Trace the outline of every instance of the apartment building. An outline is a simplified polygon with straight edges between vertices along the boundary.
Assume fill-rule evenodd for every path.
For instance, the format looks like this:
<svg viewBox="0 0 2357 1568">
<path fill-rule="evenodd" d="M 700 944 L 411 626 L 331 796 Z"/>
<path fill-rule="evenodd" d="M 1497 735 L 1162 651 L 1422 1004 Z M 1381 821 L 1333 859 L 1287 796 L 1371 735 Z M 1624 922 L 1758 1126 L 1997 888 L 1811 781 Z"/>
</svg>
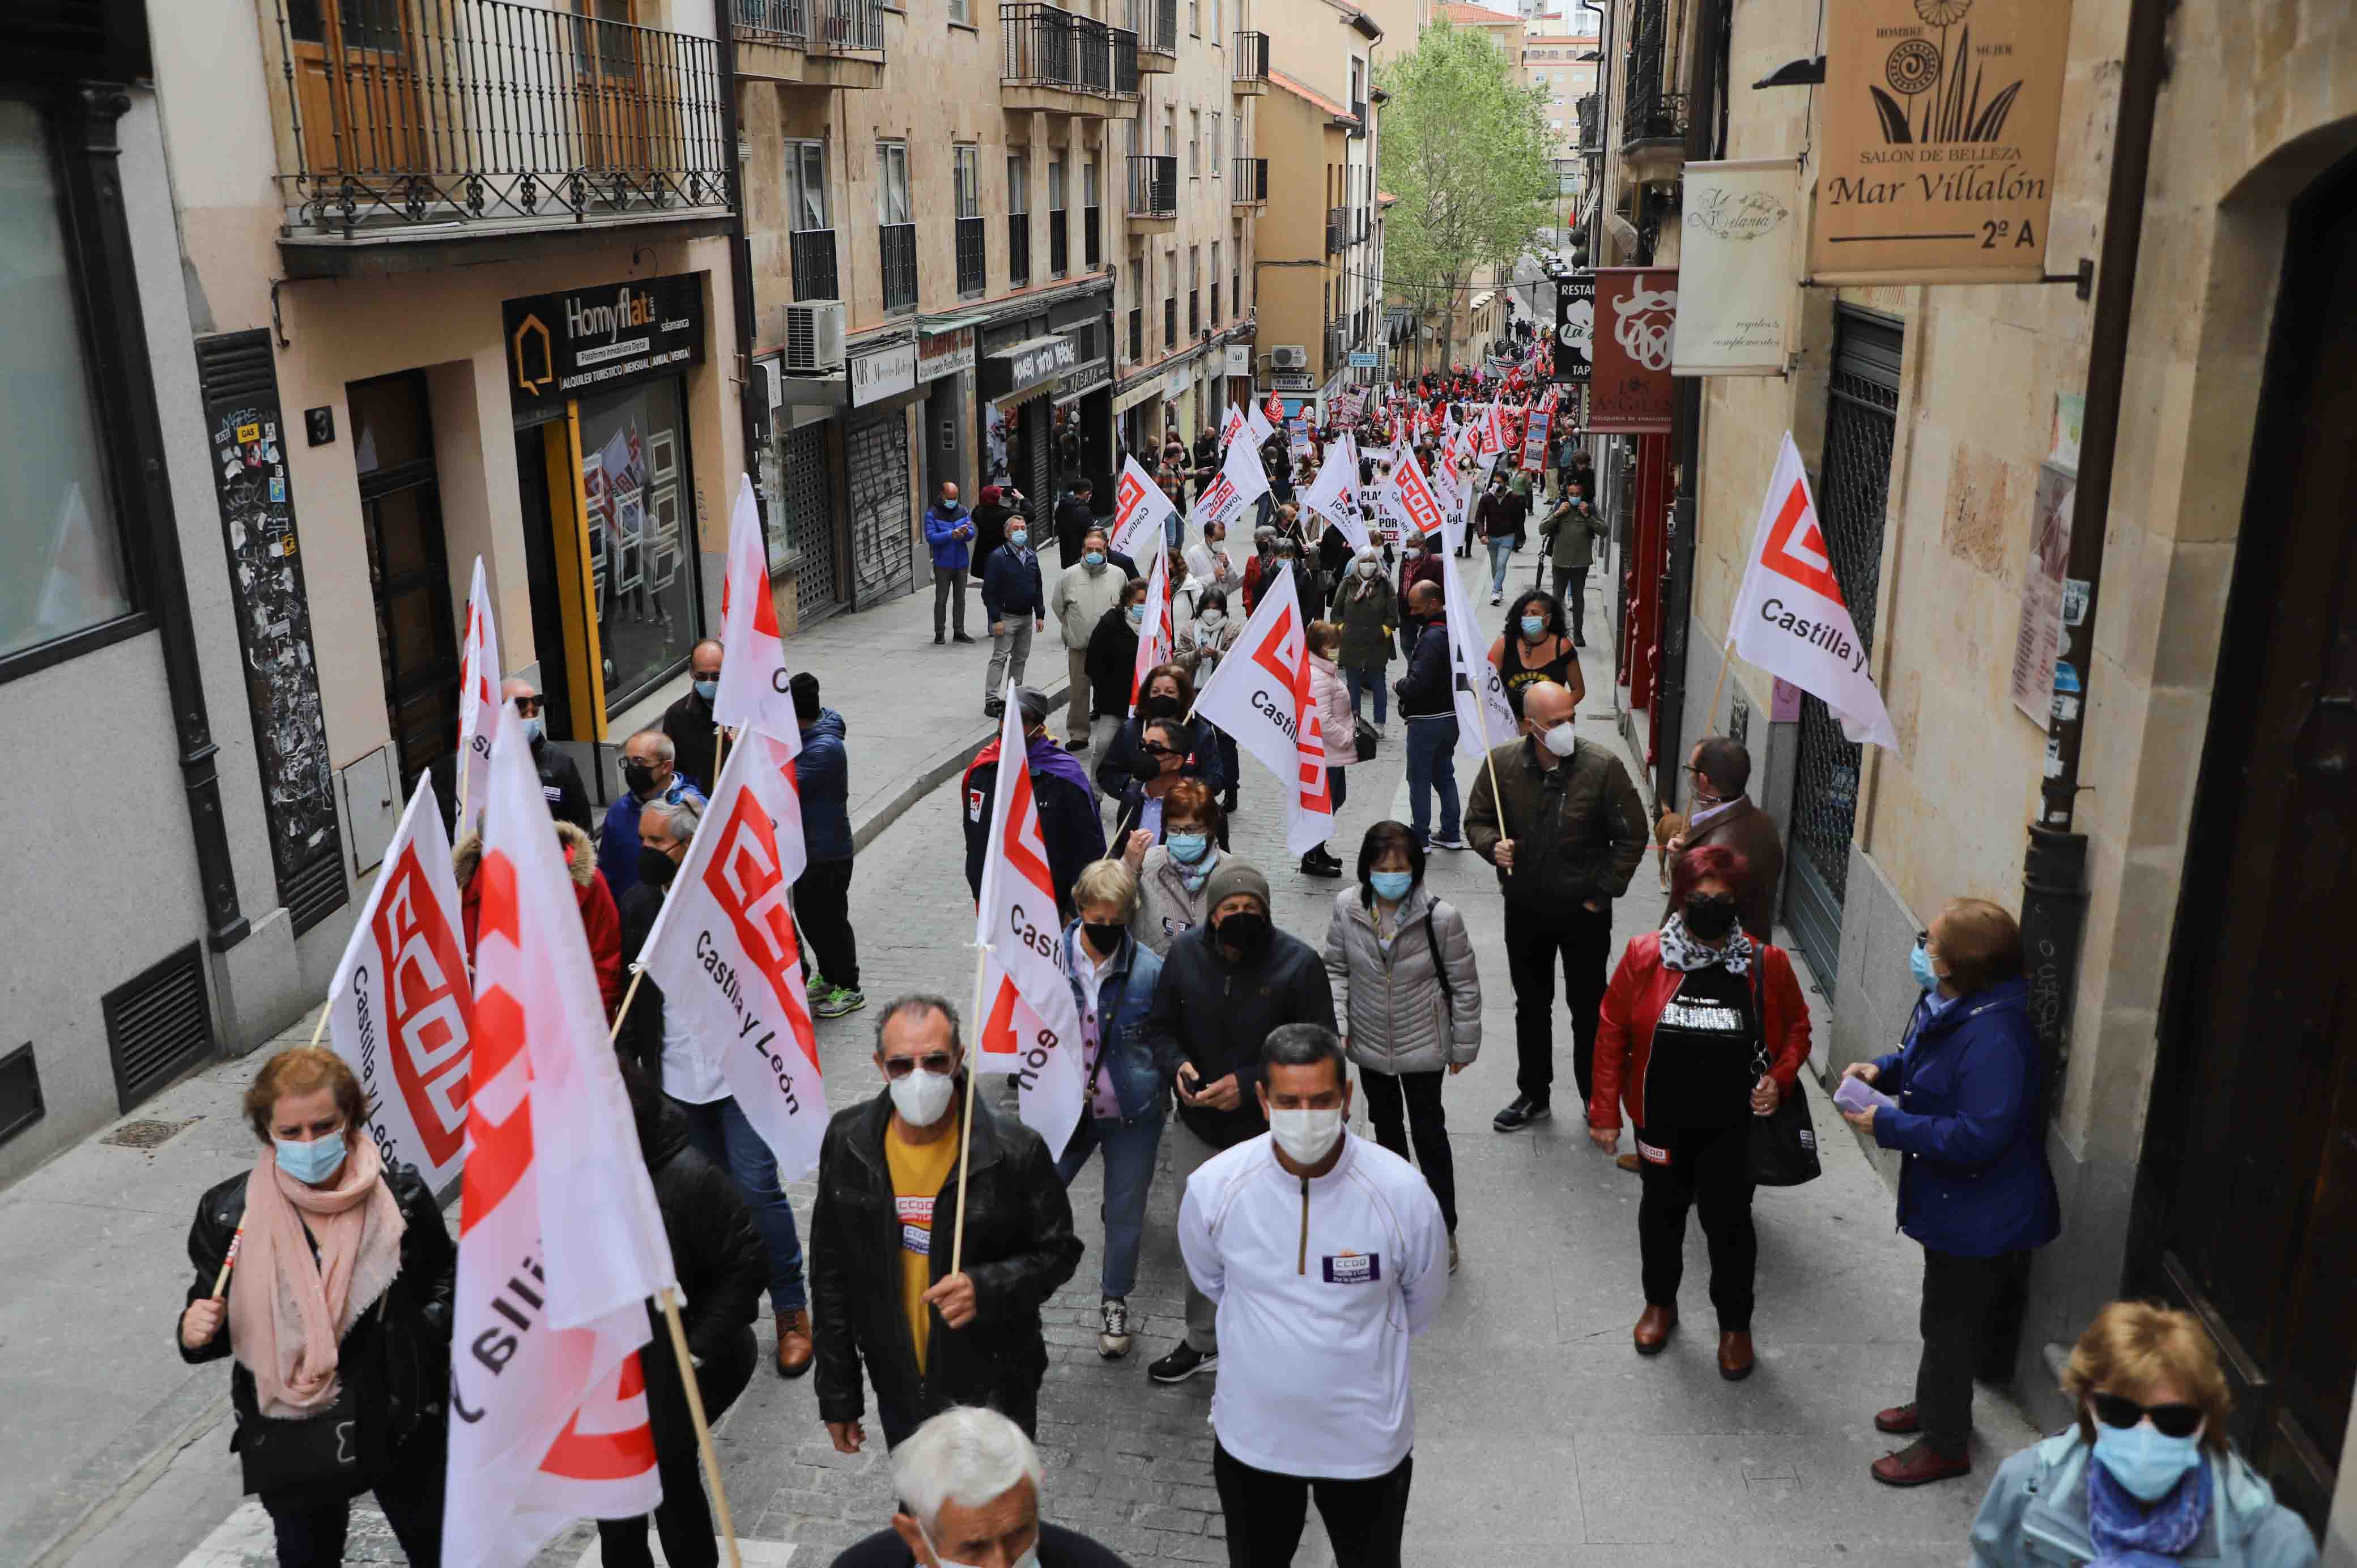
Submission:
<svg viewBox="0 0 2357 1568">
<path fill-rule="evenodd" d="M 1532 22 L 1523 40 L 1523 86 L 1544 88 L 1547 94 L 1546 114 L 1553 141 L 1549 156 L 1560 164 L 1576 156 L 1578 143 L 1577 103 L 1595 91 L 1601 42 L 1601 16 L 1583 7 L 1567 18 L 1542 17 Z"/>
</svg>

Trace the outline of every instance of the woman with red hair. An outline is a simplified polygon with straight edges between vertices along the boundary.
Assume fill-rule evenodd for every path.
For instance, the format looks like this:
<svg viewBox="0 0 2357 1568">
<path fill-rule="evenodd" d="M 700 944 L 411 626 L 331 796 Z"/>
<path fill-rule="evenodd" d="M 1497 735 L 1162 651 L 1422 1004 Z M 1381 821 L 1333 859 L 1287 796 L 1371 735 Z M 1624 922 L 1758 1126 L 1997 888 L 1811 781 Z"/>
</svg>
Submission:
<svg viewBox="0 0 2357 1568">
<path fill-rule="evenodd" d="M 1675 1328 L 1687 1211 L 1698 1207 L 1711 1268 L 1709 1293 L 1721 1328 L 1717 1360 L 1722 1378 L 1747 1378 L 1755 1364 L 1750 1331 L 1757 1250 L 1749 1157 L 1751 1118 L 1772 1114 L 1794 1085 L 1811 1037 L 1806 1005 L 1787 953 L 1742 931 L 1737 911 L 1749 865 L 1725 846 L 1706 845 L 1679 858 L 1673 875 L 1673 910 L 1659 931 L 1632 939 L 1616 968 L 1602 1003 L 1587 1114 L 1591 1142 L 1608 1154 L 1618 1149 L 1623 1106 L 1633 1127 L 1642 1189 L 1638 1219 L 1645 1307 L 1632 1333 L 1640 1355 L 1659 1354 Z"/>
</svg>

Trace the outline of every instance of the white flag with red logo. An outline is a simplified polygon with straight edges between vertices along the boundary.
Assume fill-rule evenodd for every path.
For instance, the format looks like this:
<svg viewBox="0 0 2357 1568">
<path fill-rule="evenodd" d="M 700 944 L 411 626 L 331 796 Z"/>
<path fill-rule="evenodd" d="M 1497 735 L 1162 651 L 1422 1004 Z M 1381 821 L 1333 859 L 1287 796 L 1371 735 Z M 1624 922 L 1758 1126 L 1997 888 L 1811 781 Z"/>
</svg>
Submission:
<svg viewBox="0 0 2357 1568">
<path fill-rule="evenodd" d="M 1399 515 L 1406 524 L 1427 541 L 1441 532 L 1448 516 L 1418 465 L 1410 461 L 1396 467 L 1394 476 L 1394 494 Z"/>
<path fill-rule="evenodd" d="M 761 729 L 746 729 L 727 757 L 705 813 L 639 957 L 640 966 L 662 988 L 666 1013 L 677 1009 L 695 1048 L 715 1067 L 748 1121 L 771 1149 L 784 1180 L 796 1180 L 815 1169 L 828 1114 L 802 957 L 788 891 L 807 865 L 795 770 L 776 738 Z"/>
<path fill-rule="evenodd" d="M 1223 450 L 1236 435 L 1246 428 L 1246 419 L 1241 406 L 1231 404 L 1223 420 L 1219 435 L 1220 446 Z"/>
<path fill-rule="evenodd" d="M 1178 514 L 1164 490 L 1134 458 L 1126 456 L 1116 484 L 1114 520 L 1110 542 L 1112 550 L 1134 560 L 1143 559 L 1146 553 L 1164 554 L 1169 520 Z"/>
<path fill-rule="evenodd" d="M 1479 761 L 1490 748 L 1513 739 L 1520 730 L 1498 669 L 1486 656 L 1470 599 L 1465 593 L 1453 559 L 1443 563 L 1448 577 L 1444 608 L 1451 657 L 1453 705 L 1458 718 L 1458 751 L 1471 759 Z"/>
<path fill-rule="evenodd" d="M 975 940 L 981 949 L 983 1018 L 974 1022 L 978 1036 L 973 1064 L 974 1071 L 1008 1073 L 1017 1079 L 1020 1117 L 1060 1158 L 1084 1111 L 1083 1034 L 1076 1003 L 1056 954 L 1061 922 L 1028 768 L 1021 718 L 1011 680 L 1006 688 L 998 767 L 977 902 Z"/>
<path fill-rule="evenodd" d="M 1326 842 L 1332 832 L 1333 810 L 1328 776 L 1328 747 L 1311 687 L 1306 633 L 1293 573 L 1279 573 L 1274 587 L 1265 592 L 1232 649 L 1198 695 L 1196 709 L 1275 772 L 1286 787 L 1286 844 L 1290 854 L 1300 854 Z"/>
<path fill-rule="evenodd" d="M 1146 618 L 1141 626 L 1134 662 L 1128 711 L 1134 716 L 1149 671 L 1170 660 L 1175 645 L 1172 599 L 1166 553 L 1156 551 L 1146 578 Z"/>
<path fill-rule="evenodd" d="M 505 725 L 493 747 L 481 865 L 468 1138 L 456 1294 L 443 1560 L 454 1568 L 511 1568 L 526 1562 L 570 1519 L 633 1517 L 662 1499 L 639 1357 L 651 1332 L 644 1300 L 677 1280 L 612 1048 L 570 880 L 520 726 Z"/>
<path fill-rule="evenodd" d="M 722 607 L 723 662 L 712 707 L 716 722 L 733 729 L 747 725 L 766 730 L 783 746 L 789 757 L 800 753 L 800 730 L 791 698 L 755 497 L 749 478 L 743 476 L 732 508 Z"/>
<path fill-rule="evenodd" d="M 1358 483 L 1358 467 L 1346 439 L 1331 446 L 1315 480 L 1302 497 L 1303 507 L 1334 523 L 1350 541 L 1354 550 L 1368 549 L 1370 541 Z"/>
<path fill-rule="evenodd" d="M 422 775 L 385 854 L 328 993 L 329 1039 L 361 1080 L 372 1135 L 386 1163 L 414 1165 L 430 1190 L 439 1191 L 458 1175 L 463 1160 L 473 1007 L 472 985 L 464 961 L 460 898 L 430 779 Z"/>
<path fill-rule="evenodd" d="M 1275 428 L 1257 405 L 1243 404 L 1245 433 L 1255 447 L 1262 446 L 1275 435 Z"/>
<path fill-rule="evenodd" d="M 500 724 L 504 705 L 498 697 L 502 676 L 496 624 L 480 555 L 475 560 L 468 600 L 466 636 L 462 652 L 459 701 L 458 790 L 457 833 L 462 836 L 479 827 L 487 784 L 491 746 Z"/>
<path fill-rule="evenodd" d="M 1881 695 L 1866 670 L 1868 650 L 1859 638 L 1834 571 L 1797 446 L 1787 433 L 1763 502 L 1728 634 L 1734 650 L 1752 663 L 1820 698 L 1841 723 L 1845 734 L 1852 742 L 1877 744 L 1896 753 L 1899 744 Z"/>
<path fill-rule="evenodd" d="M 1271 489 L 1257 449 L 1245 443 L 1230 444 L 1217 478 L 1198 499 L 1192 515 L 1205 528 L 1216 523 L 1232 528 L 1244 511 Z"/>
<path fill-rule="evenodd" d="M 1285 416 L 1283 400 L 1275 393 L 1272 392 L 1263 406 L 1263 411 L 1266 418 L 1274 424 L 1283 422 Z"/>
</svg>

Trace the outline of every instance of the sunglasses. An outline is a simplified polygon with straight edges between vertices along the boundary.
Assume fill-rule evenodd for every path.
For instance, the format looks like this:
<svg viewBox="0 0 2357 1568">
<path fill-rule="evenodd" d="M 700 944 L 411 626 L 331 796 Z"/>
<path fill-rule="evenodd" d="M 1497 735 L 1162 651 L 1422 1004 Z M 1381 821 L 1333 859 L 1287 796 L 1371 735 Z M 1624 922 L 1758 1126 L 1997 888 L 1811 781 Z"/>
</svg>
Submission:
<svg viewBox="0 0 2357 1568">
<path fill-rule="evenodd" d="M 537 696 L 528 696 L 519 695 L 512 700 L 517 712 L 526 717 L 541 713 L 543 706 L 543 699 Z"/>
<path fill-rule="evenodd" d="M 946 1077 L 952 1070 L 955 1058 L 950 1052 L 935 1051 L 918 1058 L 886 1058 L 883 1065 L 888 1077 L 897 1079 L 905 1078 L 920 1066 L 928 1073 Z"/>
<path fill-rule="evenodd" d="M 2089 1395 L 2089 1402 L 2097 1420 L 2106 1426 L 2123 1430 L 2134 1427 L 2148 1417 L 2157 1430 L 2169 1437 L 2182 1439 L 2192 1436 L 2201 1426 L 2205 1413 L 2195 1404 L 2177 1402 L 2146 1405 L 2126 1397 L 2096 1391 Z"/>
</svg>

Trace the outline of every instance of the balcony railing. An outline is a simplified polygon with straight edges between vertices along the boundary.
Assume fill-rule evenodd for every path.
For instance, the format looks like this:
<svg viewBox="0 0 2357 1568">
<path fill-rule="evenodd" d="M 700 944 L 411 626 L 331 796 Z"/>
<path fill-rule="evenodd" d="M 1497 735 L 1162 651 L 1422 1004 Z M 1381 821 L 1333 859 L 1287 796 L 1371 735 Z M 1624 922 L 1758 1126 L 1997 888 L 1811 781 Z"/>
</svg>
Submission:
<svg viewBox="0 0 2357 1568">
<path fill-rule="evenodd" d="M 1624 142 L 1674 138 L 1684 134 L 1685 124 L 1684 96 L 1665 91 L 1665 6 L 1663 0 L 1639 0 L 1629 58 L 1623 134 Z"/>
<path fill-rule="evenodd" d="M 834 230 L 802 230 L 790 235 L 791 282 L 796 301 L 840 300 Z"/>
<path fill-rule="evenodd" d="M 1238 205 L 1265 205 L 1267 199 L 1268 163 L 1267 158 L 1238 157 L 1232 160 L 1232 201 Z"/>
<path fill-rule="evenodd" d="M 1135 218 L 1175 218 L 1178 188 L 1178 160 L 1175 156 L 1129 155 L 1126 159 L 1128 169 L 1129 215 Z"/>
<path fill-rule="evenodd" d="M 883 8 L 878 0 L 731 0 L 736 28 L 740 38 L 823 52 L 880 52 L 884 49 Z"/>
<path fill-rule="evenodd" d="M 1052 278 L 1061 278 L 1068 275 L 1070 268 L 1070 234 L 1068 211 L 1060 209 L 1051 210 L 1048 216 L 1049 252 L 1049 275 Z"/>
<path fill-rule="evenodd" d="M 1167 296 L 1164 303 L 1163 324 L 1163 339 L 1166 349 L 1176 346 L 1178 340 L 1177 334 L 1177 299 L 1175 295 Z"/>
<path fill-rule="evenodd" d="M 1601 99 L 1598 93 L 1590 92 L 1577 101 L 1574 107 L 1578 124 L 1578 145 L 1583 151 L 1598 149 L 1601 144 Z"/>
<path fill-rule="evenodd" d="M 733 0 L 734 23 L 738 35 L 759 42 L 770 42 L 795 47 L 806 47 L 810 37 L 808 0 Z"/>
<path fill-rule="evenodd" d="M 1095 271 L 1102 263 L 1102 237 L 1101 207 L 1091 205 L 1082 209 L 1083 260 L 1085 270 Z"/>
<path fill-rule="evenodd" d="M 1143 360 L 1143 308 L 1134 306 L 1127 314 L 1127 360 L 1134 364 Z"/>
<path fill-rule="evenodd" d="M 1108 97 L 1137 94 L 1136 38 L 1134 33 L 1039 0 L 1010 0 L 999 6 L 1003 43 L 1002 82 L 1006 85 L 1042 86 Z"/>
<path fill-rule="evenodd" d="M 1008 214 L 1007 220 L 1009 284 L 1011 287 L 1024 287 L 1030 282 L 1030 219 L 1028 212 Z"/>
<path fill-rule="evenodd" d="M 985 292 L 985 220 L 977 216 L 956 219 L 954 241 L 957 292 L 962 298 L 978 297 Z"/>
<path fill-rule="evenodd" d="M 1178 0 L 1130 0 L 1127 16 L 1142 50 L 1163 56 L 1175 56 L 1177 49 Z"/>
<path fill-rule="evenodd" d="M 1268 74 L 1270 56 L 1268 34 L 1254 31 L 1239 31 L 1233 35 L 1232 55 L 1232 76 L 1234 83 L 1244 84 L 1265 82 Z"/>
<path fill-rule="evenodd" d="M 275 0 L 292 167 L 283 171 L 295 231 L 324 231 L 433 224 L 446 239 L 450 226 L 493 220 L 565 220 L 726 210 L 733 150 L 723 134 L 724 88 L 716 39 L 579 16 L 514 0 L 406 0 L 405 5 L 347 5 L 338 25 L 321 26 L 317 5 Z"/>
<path fill-rule="evenodd" d="M 1327 210 L 1325 253 L 1331 255 L 1339 253 L 1344 249 L 1347 234 L 1347 211 L 1340 207 Z"/>
<path fill-rule="evenodd" d="M 918 294 L 917 242 L 914 224 L 879 225 L 879 242 L 884 307 L 889 313 L 915 308 Z"/>
</svg>

